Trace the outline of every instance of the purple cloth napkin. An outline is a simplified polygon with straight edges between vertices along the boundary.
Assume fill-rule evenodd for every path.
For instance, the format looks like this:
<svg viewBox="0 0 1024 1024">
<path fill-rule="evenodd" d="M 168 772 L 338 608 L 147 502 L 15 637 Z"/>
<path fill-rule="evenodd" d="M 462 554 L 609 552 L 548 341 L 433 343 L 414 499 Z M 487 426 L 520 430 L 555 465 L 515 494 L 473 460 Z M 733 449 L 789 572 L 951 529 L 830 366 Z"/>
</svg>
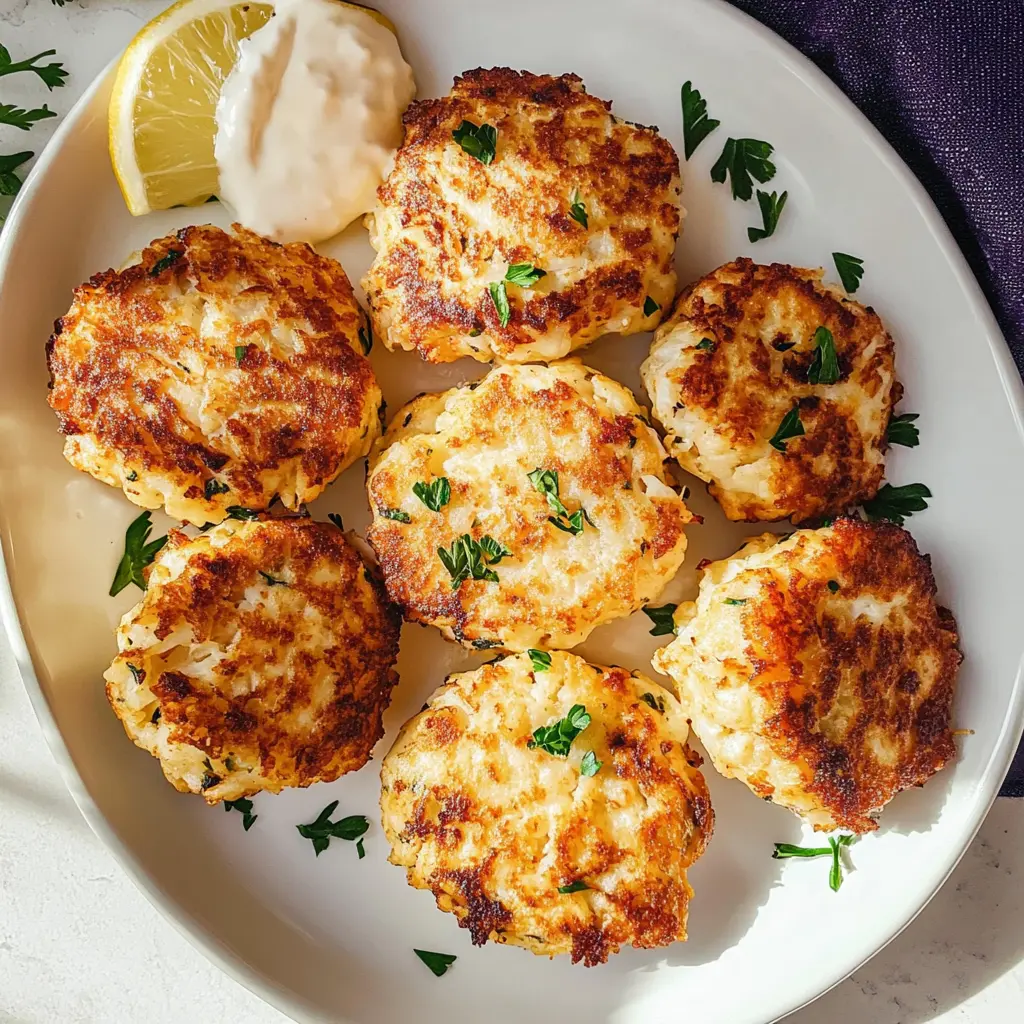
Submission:
<svg viewBox="0 0 1024 1024">
<path fill-rule="evenodd" d="M 883 134 L 924 185 L 940 210 L 990 301 L 1020 371 L 1024 374 L 1024 4 L 1019 0 L 729 0 L 779 34 L 816 63 L 840 87 Z M 1024 797 L 1024 744 L 1021 745 L 1000 795 Z"/>
</svg>

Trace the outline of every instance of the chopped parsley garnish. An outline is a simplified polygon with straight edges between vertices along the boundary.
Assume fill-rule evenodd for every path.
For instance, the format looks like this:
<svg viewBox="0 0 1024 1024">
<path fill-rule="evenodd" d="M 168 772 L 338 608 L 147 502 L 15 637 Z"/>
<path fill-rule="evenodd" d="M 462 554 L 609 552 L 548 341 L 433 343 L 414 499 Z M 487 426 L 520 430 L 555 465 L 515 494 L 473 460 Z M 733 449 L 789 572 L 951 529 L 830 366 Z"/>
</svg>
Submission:
<svg viewBox="0 0 1024 1024">
<path fill-rule="evenodd" d="M 529 649 L 527 653 L 529 654 L 534 671 L 546 671 L 550 670 L 552 661 L 550 653 L 536 649 Z"/>
<path fill-rule="evenodd" d="M 785 452 L 787 448 L 787 440 L 795 437 L 804 435 L 805 431 L 799 415 L 799 406 L 797 405 L 788 412 L 781 422 L 775 433 L 769 441 L 772 447 L 781 452 Z"/>
<path fill-rule="evenodd" d="M 875 498 L 863 503 L 863 507 L 870 520 L 888 520 L 902 525 L 905 518 L 915 512 L 924 511 L 928 506 L 927 498 L 932 496 L 928 487 L 920 483 L 916 483 L 894 487 L 887 483 L 880 489 Z"/>
<path fill-rule="evenodd" d="M 753 243 L 773 235 L 788 197 L 788 192 L 784 191 L 780 195 L 775 192 L 768 193 L 759 189 L 756 194 L 763 222 L 763 228 L 748 227 L 747 231 L 749 241 Z"/>
<path fill-rule="evenodd" d="M 584 705 L 575 704 L 565 717 L 547 726 L 541 726 L 535 729 L 527 745 L 531 749 L 538 748 L 557 756 L 567 756 L 573 740 L 587 728 L 591 721 L 591 716 L 587 713 Z"/>
<path fill-rule="evenodd" d="M 486 535 L 478 542 L 467 533 L 452 542 L 450 550 L 443 547 L 437 549 L 438 556 L 451 576 L 451 586 L 453 590 L 458 589 L 462 582 L 468 579 L 498 582 L 498 575 L 487 566 L 497 564 L 503 557 L 511 555 L 511 551 L 492 538 Z"/>
<path fill-rule="evenodd" d="M 340 531 L 344 532 L 344 524 L 341 515 L 334 513 L 328 513 L 328 520 L 337 527 Z"/>
<path fill-rule="evenodd" d="M 596 756 L 592 750 L 585 753 L 581 761 L 580 768 L 580 775 L 587 777 L 592 777 L 598 773 L 603 764 Z"/>
<path fill-rule="evenodd" d="M 588 215 L 585 207 L 580 198 L 580 194 L 577 188 L 573 193 L 570 202 L 570 207 L 569 216 L 584 228 L 588 228 Z"/>
<path fill-rule="evenodd" d="M 141 685 L 145 678 L 145 670 L 140 669 L 132 663 L 128 663 L 128 667 L 132 675 L 134 683 L 137 685 Z"/>
<path fill-rule="evenodd" d="M 900 445 L 908 447 L 917 447 L 920 442 L 918 427 L 913 423 L 919 418 L 919 414 L 913 413 L 907 413 L 893 417 L 890 421 L 886 435 L 887 442 L 891 445 Z"/>
<path fill-rule="evenodd" d="M 220 783 L 222 777 L 210 772 L 206 772 L 202 777 L 200 785 L 201 791 L 205 791 Z"/>
<path fill-rule="evenodd" d="M 724 599 L 724 604 L 732 606 L 737 606 L 742 605 L 746 603 L 747 599 L 730 598 Z"/>
<path fill-rule="evenodd" d="M 488 286 L 490 295 L 495 308 L 498 314 L 499 323 L 501 327 L 506 327 L 510 320 L 511 312 L 504 281 L 493 282 Z"/>
<path fill-rule="evenodd" d="M 372 329 L 368 321 L 365 326 L 360 326 L 357 333 L 364 355 L 369 355 L 372 349 L 373 341 Z"/>
<path fill-rule="evenodd" d="M 356 843 L 356 848 L 358 859 L 365 859 L 365 852 L 364 841 L 361 836 Z"/>
<path fill-rule="evenodd" d="M 522 263 L 518 264 L 509 264 L 504 280 L 521 287 L 527 287 L 535 283 L 542 277 L 546 275 L 546 271 L 536 267 L 531 263 Z"/>
<path fill-rule="evenodd" d="M 499 641 L 483 638 L 472 639 L 471 644 L 474 649 L 484 650 L 502 646 Z"/>
<path fill-rule="evenodd" d="M 116 596 L 131 583 L 143 590 L 147 589 L 143 572 L 167 542 L 167 536 L 160 537 L 152 541 L 148 540 L 152 528 L 150 511 L 145 511 L 132 522 L 126 530 L 124 552 L 117 567 L 109 593 L 110 596 Z"/>
<path fill-rule="evenodd" d="M 270 587 L 277 586 L 286 586 L 290 585 L 286 581 L 276 578 L 270 574 L 258 569 L 259 575 L 263 578 Z"/>
<path fill-rule="evenodd" d="M 334 822 L 329 821 L 331 815 L 338 806 L 337 800 L 327 805 L 313 822 L 296 826 L 297 830 L 302 837 L 311 840 L 317 857 L 327 848 L 332 838 L 354 841 L 360 839 L 366 832 L 369 826 L 368 819 L 362 815 L 351 815 Z"/>
<path fill-rule="evenodd" d="M 694 347 L 698 350 L 714 351 L 716 344 L 713 339 L 705 337 Z"/>
<path fill-rule="evenodd" d="M 854 835 L 847 834 L 836 837 L 828 837 L 828 847 L 804 847 L 790 844 L 778 843 L 774 844 L 773 859 L 786 859 L 795 857 L 804 858 L 809 858 L 821 856 L 831 856 L 832 862 L 829 877 L 830 888 L 834 891 L 839 891 L 843 880 L 841 853 L 842 848 L 851 845 L 858 837 Z"/>
<path fill-rule="evenodd" d="M 644 302 L 643 309 L 643 314 L 645 317 L 649 317 L 661 309 L 660 304 L 655 301 L 651 296 L 647 295 Z"/>
<path fill-rule="evenodd" d="M 655 636 L 674 634 L 675 630 L 674 614 L 678 606 L 671 603 L 656 607 L 647 606 L 642 609 L 653 623 L 653 627 L 650 631 L 650 635 Z"/>
<path fill-rule="evenodd" d="M 444 975 L 450 967 L 457 959 L 456 955 L 428 951 L 417 949 L 412 950 L 418 957 L 431 971 L 435 976 L 440 977 Z"/>
<path fill-rule="evenodd" d="M 813 338 L 815 345 L 815 352 L 808 371 L 808 383 L 826 385 L 835 383 L 839 379 L 840 370 L 832 332 L 824 326 L 819 326 L 816 330 Z"/>
<path fill-rule="evenodd" d="M 227 508 L 226 512 L 228 518 L 243 521 L 254 521 L 259 519 L 261 512 L 241 506 L 234 505 Z"/>
<path fill-rule="evenodd" d="M 583 880 L 578 880 L 567 885 L 557 887 L 560 894 L 569 894 L 581 891 L 588 890 L 590 888 Z"/>
<path fill-rule="evenodd" d="M 835 265 L 845 291 L 851 294 L 857 291 L 864 272 L 863 259 L 839 252 L 832 253 Z"/>
<path fill-rule="evenodd" d="M 378 514 L 385 518 L 404 523 L 411 523 L 411 516 L 403 510 L 397 508 L 377 507 Z"/>
<path fill-rule="evenodd" d="M 582 508 L 570 514 L 559 497 L 559 479 L 557 471 L 538 468 L 528 474 L 528 478 L 536 490 L 545 496 L 549 507 L 556 515 L 548 517 L 548 521 L 557 528 L 576 536 L 584 530 L 584 520 L 594 526 Z"/>
<path fill-rule="evenodd" d="M 414 495 L 420 499 L 431 511 L 437 512 L 449 502 L 451 492 L 449 480 L 442 476 L 430 483 L 420 482 L 415 483 L 412 488 Z"/>
<path fill-rule="evenodd" d="M 496 128 L 486 123 L 478 125 L 468 120 L 463 120 L 459 126 L 452 131 L 453 138 L 467 154 L 474 157 L 486 165 L 492 162 L 496 153 L 497 132 Z"/>
<path fill-rule="evenodd" d="M 726 143 L 720 156 L 711 170 L 711 180 L 724 184 L 728 173 L 733 198 L 748 201 L 752 196 L 752 178 L 763 184 L 774 176 L 776 169 L 769 159 L 773 151 L 773 146 L 767 142 L 746 138 L 737 139 L 729 138 Z"/>
<path fill-rule="evenodd" d="M 837 593 L 840 589 L 840 584 L 835 580 L 830 580 L 827 582 L 827 586 L 830 592 Z"/>
<path fill-rule="evenodd" d="M 204 489 L 204 494 L 207 501 L 211 500 L 215 495 L 226 493 L 230 490 L 229 485 L 220 481 L 215 478 L 210 478 L 205 482 Z"/>
<path fill-rule="evenodd" d="M 133 482 L 138 480 L 138 474 L 136 470 L 131 470 L 126 477 L 126 481 Z"/>
<path fill-rule="evenodd" d="M 157 276 L 172 266 L 185 254 L 182 250 L 170 249 L 165 256 L 155 262 L 149 272 L 150 276 Z"/>
<path fill-rule="evenodd" d="M 641 699 L 653 709 L 662 714 L 665 714 L 665 708 L 664 699 L 660 696 L 656 696 L 648 691 L 641 695 Z"/>
<path fill-rule="evenodd" d="M 223 804 L 226 812 L 233 810 L 239 811 L 243 816 L 242 822 L 244 831 L 248 831 L 257 819 L 258 815 L 252 813 L 253 803 L 251 799 L 245 798 L 241 798 L 234 800 L 225 800 Z"/>
<path fill-rule="evenodd" d="M 154 710 L 150 719 L 150 724 L 156 724 L 160 721 L 162 714 L 161 708 L 158 705 Z"/>
<path fill-rule="evenodd" d="M 236 366 L 241 367 L 248 349 L 248 346 L 235 346 L 234 351 Z"/>
<path fill-rule="evenodd" d="M 706 102 L 699 91 L 693 88 L 691 82 L 687 80 L 681 88 L 681 100 L 685 159 L 689 160 L 692 154 L 704 139 L 720 125 L 720 121 L 708 118 Z"/>
</svg>

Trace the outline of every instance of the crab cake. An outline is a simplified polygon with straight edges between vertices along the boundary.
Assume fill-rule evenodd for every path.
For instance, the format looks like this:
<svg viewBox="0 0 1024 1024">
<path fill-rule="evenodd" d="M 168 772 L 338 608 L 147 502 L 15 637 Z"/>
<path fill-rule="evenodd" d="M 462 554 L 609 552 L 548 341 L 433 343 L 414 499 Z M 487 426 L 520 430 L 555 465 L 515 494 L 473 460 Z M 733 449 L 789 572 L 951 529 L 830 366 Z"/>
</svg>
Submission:
<svg viewBox="0 0 1024 1024">
<path fill-rule="evenodd" d="M 189 227 L 152 243 L 131 266 L 98 274 L 76 289 L 71 310 L 57 321 L 47 351 L 51 380 L 50 403 L 66 436 L 64 454 L 70 464 L 123 491 L 130 500 L 146 508 L 165 507 L 169 516 L 199 524 L 222 521 L 231 505 L 264 510 L 276 496 L 289 509 L 312 500 L 348 465 L 365 455 L 378 433 L 381 394 L 360 339 L 369 347 L 368 329 L 342 266 L 302 244 L 280 246 L 235 225 L 233 234 L 205 225 Z"/>
<path fill-rule="evenodd" d="M 678 157 L 669 142 L 652 129 L 614 118 L 609 103 L 589 95 L 577 75 L 548 76 L 495 68 L 465 72 L 446 97 L 414 102 L 405 113 L 406 138 L 367 222 L 376 258 L 363 282 L 377 333 L 388 348 L 415 351 L 431 362 L 449 362 L 466 355 L 481 361 L 553 361 L 609 332 L 629 334 L 653 329 L 675 292 L 674 249 L 680 225 Z"/>
<path fill-rule="evenodd" d="M 677 638 L 654 656 L 653 665 L 673 678 L 693 728 L 720 773 L 743 780 L 756 795 L 793 810 L 818 830 L 848 829 L 858 833 L 876 829 L 875 814 L 902 789 L 923 784 L 956 755 L 949 721 L 960 655 L 956 626 L 950 611 L 937 605 L 929 558 L 920 554 L 910 534 L 895 524 L 844 518 L 827 528 L 799 531 L 784 539 L 770 533 L 749 541 L 736 555 L 707 565 L 697 600 L 676 611 Z"/>
<path fill-rule="evenodd" d="M 531 651 L 450 678 L 402 730 L 381 766 L 383 827 L 392 847 L 390 862 L 406 868 L 410 885 L 433 891 L 439 908 L 454 913 L 477 945 L 492 941 L 522 946 L 539 955 L 570 954 L 573 962 L 600 964 L 624 945 L 650 949 L 685 939 L 690 889 L 685 870 L 702 854 L 712 832 L 713 815 L 698 756 L 686 747 L 687 725 L 675 696 L 642 676 L 619 668 L 597 668 L 571 653 Z"/>
<path fill-rule="evenodd" d="M 498 647 L 519 651 L 534 647 L 567 648 L 582 642 L 596 626 L 631 613 L 658 595 L 683 561 L 686 543 L 683 527 L 694 519 L 666 475 L 664 449 L 627 388 L 574 360 L 547 365 L 497 367 L 477 383 L 418 398 L 398 412 L 372 457 L 367 489 L 374 519 L 366 535 L 377 552 L 390 596 L 409 619 L 438 626 L 448 638 L 476 648 Z"/>
<path fill-rule="evenodd" d="M 667 431 L 666 446 L 682 467 L 710 483 L 710 490 L 730 520 L 774 520 L 790 518 L 795 522 L 839 514 L 876 494 L 883 478 L 886 429 L 902 390 L 895 377 L 893 342 L 874 310 L 847 299 L 840 290 L 822 283 L 823 272 L 739 259 L 718 269 L 682 291 L 669 318 L 660 327 L 641 373 L 655 416 Z"/>
<path fill-rule="evenodd" d="M 335 779 L 364 765 L 382 732 L 382 716 L 395 681 L 400 619 L 355 549 L 335 526 L 303 518 L 242 522 L 228 521 L 193 539 L 175 530 L 154 562 L 143 599 L 123 617 L 117 633 L 119 653 L 105 675 L 108 699 L 132 741 L 159 759 L 166 778 L 181 792 L 201 793 L 209 803 Z"/>
</svg>

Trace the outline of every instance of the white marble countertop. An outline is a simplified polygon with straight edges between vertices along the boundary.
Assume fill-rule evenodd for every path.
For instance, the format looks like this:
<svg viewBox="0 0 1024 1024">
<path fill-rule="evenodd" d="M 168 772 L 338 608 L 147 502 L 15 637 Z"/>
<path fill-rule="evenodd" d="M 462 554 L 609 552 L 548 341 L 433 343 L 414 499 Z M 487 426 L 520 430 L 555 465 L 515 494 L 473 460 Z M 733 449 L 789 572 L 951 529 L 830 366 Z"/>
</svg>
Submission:
<svg viewBox="0 0 1024 1024">
<path fill-rule="evenodd" d="M 85 823 L 62 784 L 31 711 L 5 641 L 0 641 L 0 1021 L 12 1024 L 164 1024 L 230 1022 L 234 1024 L 278 1024 L 286 1019 L 210 965 L 135 889 Z M 998 800 L 969 852 L 940 893 L 905 932 L 863 968 L 816 1003 L 789 1018 L 792 1024 L 924 1024 L 1008 1024 L 1024 1015 L 1024 801 Z M 64 115 L 89 82 L 127 42 L 140 23 L 166 7 L 168 0 L 72 0 L 62 9 L 45 0 L 0 0 L 0 41 L 17 57 L 53 48 L 71 73 L 67 87 L 45 97 L 51 108 Z M 58 118 L 39 125 L 28 135 L 2 128 L 0 149 L 42 149 Z M 36 84 L 19 75 L 4 83 L 4 101 L 36 104 L 42 100 Z"/>
</svg>

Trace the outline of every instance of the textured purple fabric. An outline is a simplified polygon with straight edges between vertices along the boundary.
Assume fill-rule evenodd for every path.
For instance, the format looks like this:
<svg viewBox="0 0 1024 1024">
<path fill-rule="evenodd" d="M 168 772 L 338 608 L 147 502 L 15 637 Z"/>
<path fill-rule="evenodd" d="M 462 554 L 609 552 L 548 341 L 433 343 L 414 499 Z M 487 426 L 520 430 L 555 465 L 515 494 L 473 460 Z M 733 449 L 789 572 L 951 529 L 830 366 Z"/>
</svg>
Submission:
<svg viewBox="0 0 1024 1024">
<path fill-rule="evenodd" d="M 1018 367 L 1024 374 L 1024 2 L 1020 0 L 729 0 L 779 34 L 816 63 L 840 87 L 883 134 L 928 190 L 964 253 L 995 311 Z M 1002 795 L 1024 796 L 1024 749 L 1022 745 L 1002 789 Z"/>
</svg>

